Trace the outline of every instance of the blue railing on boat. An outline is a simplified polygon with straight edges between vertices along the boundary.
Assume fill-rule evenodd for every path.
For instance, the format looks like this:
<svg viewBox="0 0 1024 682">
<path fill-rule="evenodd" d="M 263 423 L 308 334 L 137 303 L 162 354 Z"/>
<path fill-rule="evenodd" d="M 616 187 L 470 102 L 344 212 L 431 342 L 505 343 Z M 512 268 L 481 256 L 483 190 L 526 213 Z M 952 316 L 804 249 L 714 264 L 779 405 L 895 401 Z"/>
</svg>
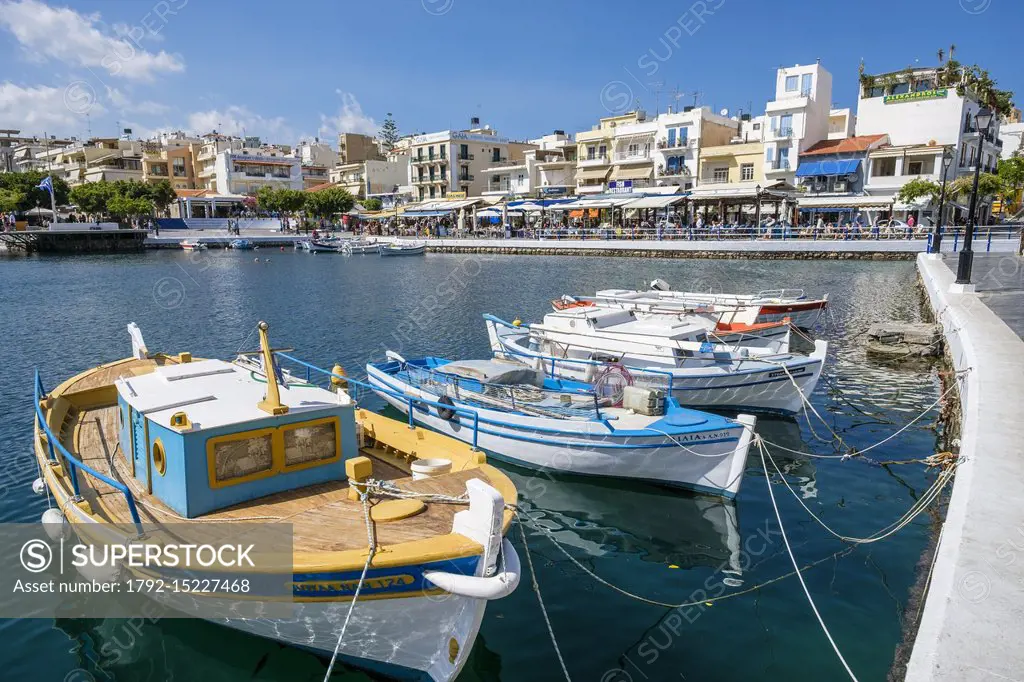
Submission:
<svg viewBox="0 0 1024 682">
<path fill-rule="evenodd" d="M 57 458 L 55 448 L 65 460 L 75 496 L 80 496 L 80 489 L 78 477 L 79 470 L 84 471 L 93 477 L 121 492 L 125 497 L 132 520 L 140 534 L 142 533 L 141 520 L 131 491 L 122 483 L 102 474 L 74 457 L 61 443 L 59 439 L 51 430 L 42 411 L 41 402 L 45 393 L 40 375 L 37 368 L 35 374 L 35 387 L 34 391 L 36 420 L 39 427 L 46 436 L 49 454 L 48 461 L 52 464 L 60 463 Z"/>
<path fill-rule="evenodd" d="M 476 410 L 455 405 L 450 405 L 420 397 L 414 397 L 383 387 L 360 381 L 347 376 L 338 374 L 298 359 L 282 352 L 278 352 L 275 354 L 306 368 L 308 381 L 309 371 L 314 371 L 330 377 L 363 387 L 375 392 L 384 393 L 407 402 L 408 408 L 408 420 L 410 428 L 415 427 L 415 410 L 417 405 L 426 405 L 441 409 L 451 410 L 457 414 L 469 416 L 473 418 L 473 435 L 472 446 L 474 450 L 478 449 L 478 441 L 480 417 Z"/>
<path fill-rule="evenodd" d="M 527 353 L 510 348 L 499 340 L 504 353 L 511 355 L 534 360 L 539 359 L 546 364 L 550 362 L 551 376 L 555 377 L 557 364 L 572 364 L 588 366 L 606 366 L 614 363 L 593 360 L 569 358 L 558 358 L 537 353 Z M 673 389 L 673 375 L 670 371 L 651 368 L 640 368 L 628 367 L 630 374 L 650 374 L 667 377 L 667 392 L 671 397 Z M 490 314 L 483 314 L 484 319 L 517 331 L 524 331 L 522 327 L 517 326 Z"/>
</svg>

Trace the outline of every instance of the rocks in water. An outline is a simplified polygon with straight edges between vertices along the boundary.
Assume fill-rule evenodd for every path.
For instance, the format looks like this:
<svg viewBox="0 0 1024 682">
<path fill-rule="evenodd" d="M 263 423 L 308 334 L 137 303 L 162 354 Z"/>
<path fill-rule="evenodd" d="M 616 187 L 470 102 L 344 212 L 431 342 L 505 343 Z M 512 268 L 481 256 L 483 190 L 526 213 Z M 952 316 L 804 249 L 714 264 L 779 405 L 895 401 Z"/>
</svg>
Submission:
<svg viewBox="0 0 1024 682">
<path fill-rule="evenodd" d="M 886 322 L 873 325 L 867 332 L 867 351 L 873 354 L 892 358 L 937 357 L 942 353 L 942 334 L 940 325 L 928 323 L 914 323 Z"/>
</svg>

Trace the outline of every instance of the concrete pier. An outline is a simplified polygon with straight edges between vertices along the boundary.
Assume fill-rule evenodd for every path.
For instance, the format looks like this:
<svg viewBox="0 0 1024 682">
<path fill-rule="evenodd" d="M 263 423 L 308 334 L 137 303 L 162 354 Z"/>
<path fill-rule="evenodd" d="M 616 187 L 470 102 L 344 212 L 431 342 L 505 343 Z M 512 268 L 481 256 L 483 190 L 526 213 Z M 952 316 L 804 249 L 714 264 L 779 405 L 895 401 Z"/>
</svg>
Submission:
<svg viewBox="0 0 1024 682">
<path fill-rule="evenodd" d="M 956 370 L 968 370 L 958 378 L 961 401 L 961 454 L 965 459 L 957 471 L 945 523 L 941 531 L 920 622 L 905 678 L 910 682 L 933 680 L 965 682 L 1024 679 L 1024 512 L 1024 282 L 1024 259 L 1011 254 L 980 253 L 975 256 L 973 278 L 977 293 L 951 293 L 957 257 L 918 256 L 918 268 L 938 323 L 943 327 L 950 358 Z"/>
</svg>

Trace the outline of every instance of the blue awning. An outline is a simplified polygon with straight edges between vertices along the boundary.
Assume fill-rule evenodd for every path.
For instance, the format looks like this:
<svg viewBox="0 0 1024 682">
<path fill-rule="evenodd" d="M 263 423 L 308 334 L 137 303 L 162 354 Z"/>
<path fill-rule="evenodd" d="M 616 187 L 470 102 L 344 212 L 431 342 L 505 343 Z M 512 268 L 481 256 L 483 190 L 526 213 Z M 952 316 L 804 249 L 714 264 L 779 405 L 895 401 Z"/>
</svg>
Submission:
<svg viewBox="0 0 1024 682">
<path fill-rule="evenodd" d="M 821 175 L 821 162 L 800 162 L 796 173 L 796 177 L 805 177 Z"/>
<path fill-rule="evenodd" d="M 832 159 L 823 161 L 807 162 L 800 162 L 795 177 L 828 176 L 834 176 L 845 175 L 858 172 L 861 164 L 861 159 Z"/>
</svg>

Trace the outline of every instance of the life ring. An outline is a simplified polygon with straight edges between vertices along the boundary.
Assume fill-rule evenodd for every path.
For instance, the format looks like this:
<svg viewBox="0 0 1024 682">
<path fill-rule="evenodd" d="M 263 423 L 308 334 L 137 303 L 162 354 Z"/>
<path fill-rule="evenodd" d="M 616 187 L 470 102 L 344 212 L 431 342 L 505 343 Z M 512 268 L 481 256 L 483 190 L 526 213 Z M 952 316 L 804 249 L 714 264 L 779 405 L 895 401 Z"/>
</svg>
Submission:
<svg viewBox="0 0 1024 682">
<path fill-rule="evenodd" d="M 454 420 L 457 415 L 456 409 L 453 409 L 455 403 L 446 395 L 439 397 L 438 403 L 451 407 L 437 407 L 438 416 L 442 419 L 449 421 Z"/>
</svg>

